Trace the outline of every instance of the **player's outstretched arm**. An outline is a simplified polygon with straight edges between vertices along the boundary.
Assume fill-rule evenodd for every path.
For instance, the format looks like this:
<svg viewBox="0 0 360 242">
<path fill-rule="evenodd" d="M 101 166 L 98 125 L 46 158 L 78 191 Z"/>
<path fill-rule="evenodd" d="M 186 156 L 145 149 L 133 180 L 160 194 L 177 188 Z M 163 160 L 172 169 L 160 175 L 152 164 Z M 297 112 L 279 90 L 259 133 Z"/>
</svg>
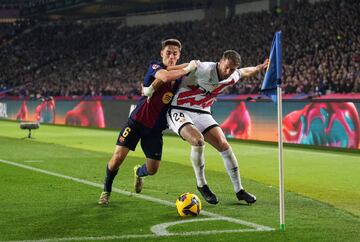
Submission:
<svg viewBox="0 0 360 242">
<path fill-rule="evenodd" d="M 175 68 L 172 70 L 167 70 L 163 69 L 156 72 L 155 77 L 157 79 L 159 79 L 163 81 L 164 82 L 173 81 L 183 76 L 196 69 L 197 67 L 198 61 L 194 60 L 191 60 L 189 64 L 181 68 Z"/>
<path fill-rule="evenodd" d="M 267 59 L 264 61 L 265 62 L 254 67 L 250 67 L 240 68 L 239 71 L 241 72 L 241 76 L 244 77 L 250 77 L 254 76 L 260 72 L 266 69 L 269 63 L 269 59 Z"/>
<path fill-rule="evenodd" d="M 149 87 L 143 87 L 143 92 L 144 96 L 148 96 L 150 98 L 153 94 L 162 84 L 166 82 L 173 81 L 183 76 L 196 69 L 199 62 L 199 61 L 192 60 L 190 63 L 185 63 L 180 65 L 167 67 L 167 71 L 163 69 L 156 72 L 155 77 L 156 78 Z"/>
<path fill-rule="evenodd" d="M 173 66 L 169 66 L 165 69 L 168 71 L 175 70 L 179 70 L 185 68 L 190 64 L 188 63 L 184 63 L 182 64 L 181 64 Z"/>
</svg>

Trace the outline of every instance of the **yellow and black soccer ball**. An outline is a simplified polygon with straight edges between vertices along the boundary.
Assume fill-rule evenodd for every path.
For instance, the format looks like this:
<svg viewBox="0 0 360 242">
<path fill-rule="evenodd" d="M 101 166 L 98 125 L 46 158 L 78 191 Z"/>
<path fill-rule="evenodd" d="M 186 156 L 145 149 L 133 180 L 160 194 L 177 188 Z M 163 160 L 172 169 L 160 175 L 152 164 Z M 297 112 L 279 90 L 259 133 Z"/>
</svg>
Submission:
<svg viewBox="0 0 360 242">
<path fill-rule="evenodd" d="M 202 208 L 201 202 L 199 198 L 194 194 L 188 192 L 179 196 L 177 200 L 176 201 L 176 205 L 177 211 L 180 217 L 195 216 L 199 215 L 200 212 Z"/>
</svg>

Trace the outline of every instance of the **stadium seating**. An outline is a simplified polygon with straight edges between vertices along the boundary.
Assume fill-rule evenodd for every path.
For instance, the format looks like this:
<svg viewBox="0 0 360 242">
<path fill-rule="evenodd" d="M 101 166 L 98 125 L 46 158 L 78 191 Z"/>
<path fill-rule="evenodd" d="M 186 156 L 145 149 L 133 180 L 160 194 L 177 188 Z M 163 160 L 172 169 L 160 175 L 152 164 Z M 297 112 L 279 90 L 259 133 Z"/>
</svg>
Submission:
<svg viewBox="0 0 360 242">
<path fill-rule="evenodd" d="M 0 26 L 7 37 L 0 44 L 0 66 L 0 80 L 1 88 L 7 95 L 32 97 L 47 96 L 88 96 L 139 95 L 141 83 L 149 61 L 159 56 L 160 41 L 167 38 L 178 38 L 183 42 L 183 48 L 181 62 L 187 62 L 192 59 L 199 59 L 203 61 L 217 61 L 224 50 L 235 49 L 242 55 L 242 66 L 251 66 L 260 63 L 267 57 L 274 32 L 280 28 L 283 32 L 283 92 L 290 94 L 294 93 L 314 95 L 330 93 L 343 93 L 360 92 L 360 39 L 359 35 L 360 17 L 358 13 L 360 2 L 355 0 L 332 1 L 310 4 L 303 1 L 293 8 L 274 13 L 265 12 L 245 14 L 222 20 L 208 20 L 180 23 L 170 23 L 165 25 L 128 27 L 121 21 L 84 21 L 70 22 L 62 20 L 54 22 L 41 22 L 29 24 L 26 28 L 20 28 L 16 25 Z M 228 90 L 227 94 L 257 94 L 262 80 L 260 75 L 255 78 L 247 79 Z"/>
</svg>

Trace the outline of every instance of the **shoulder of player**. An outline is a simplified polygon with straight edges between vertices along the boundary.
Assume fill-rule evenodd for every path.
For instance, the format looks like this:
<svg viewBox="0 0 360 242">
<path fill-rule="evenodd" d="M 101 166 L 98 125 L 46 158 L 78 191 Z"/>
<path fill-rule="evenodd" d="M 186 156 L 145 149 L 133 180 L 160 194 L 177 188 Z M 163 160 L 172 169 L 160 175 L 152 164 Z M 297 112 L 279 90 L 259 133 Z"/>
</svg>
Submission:
<svg viewBox="0 0 360 242">
<path fill-rule="evenodd" d="M 216 63 L 214 62 L 200 62 L 198 66 L 198 67 L 206 69 L 211 69 L 215 67 L 216 67 Z"/>
<path fill-rule="evenodd" d="M 216 63 L 214 62 L 200 62 L 197 68 L 197 72 L 204 73 L 209 73 L 216 69 Z"/>
<path fill-rule="evenodd" d="M 151 71 L 151 69 L 153 70 L 162 69 L 164 68 L 163 64 L 159 61 L 151 61 L 149 64 L 149 68 Z"/>
</svg>

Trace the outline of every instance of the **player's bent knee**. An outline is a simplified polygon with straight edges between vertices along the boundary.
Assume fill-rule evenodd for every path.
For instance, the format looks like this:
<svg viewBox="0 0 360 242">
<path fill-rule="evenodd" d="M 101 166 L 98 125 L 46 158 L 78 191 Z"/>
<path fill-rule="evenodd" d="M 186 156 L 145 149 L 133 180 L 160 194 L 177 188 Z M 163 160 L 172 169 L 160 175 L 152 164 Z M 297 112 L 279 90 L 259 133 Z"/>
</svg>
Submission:
<svg viewBox="0 0 360 242">
<path fill-rule="evenodd" d="M 204 139 L 195 137 L 190 137 L 192 138 L 188 139 L 188 143 L 189 141 L 190 145 L 195 146 L 203 146 L 205 143 Z"/>
<path fill-rule="evenodd" d="M 114 170 L 118 169 L 126 157 L 126 155 L 119 153 L 114 153 L 108 164 L 108 166 L 110 170 Z"/>
<path fill-rule="evenodd" d="M 229 143 L 226 141 L 220 141 L 219 147 L 219 151 L 222 151 L 220 152 L 228 150 L 230 147 Z"/>
<path fill-rule="evenodd" d="M 111 160 L 110 160 L 108 164 L 108 168 L 113 171 L 119 168 L 123 160 L 119 159 L 117 159 L 117 158 L 113 156 Z"/>
<path fill-rule="evenodd" d="M 197 147 L 198 146 L 204 146 L 205 144 L 204 138 L 203 137 L 196 140 Z"/>
<path fill-rule="evenodd" d="M 108 165 L 107 165 L 109 170 L 111 171 L 115 171 L 116 170 L 120 167 L 121 163 L 115 162 L 114 160 L 110 160 L 108 163 Z"/>
<path fill-rule="evenodd" d="M 204 137 L 200 134 L 198 135 L 193 135 L 191 136 L 187 139 L 189 143 L 193 146 L 203 146 L 205 144 Z"/>
<path fill-rule="evenodd" d="M 180 136 L 187 141 L 190 145 L 195 146 L 203 146 L 205 143 L 203 135 L 199 132 L 195 126 L 188 124 L 180 131 Z"/>
<path fill-rule="evenodd" d="M 119 163 L 121 164 L 126 157 L 126 155 L 120 154 L 114 154 L 113 159 L 112 159 L 114 163 Z"/>
<path fill-rule="evenodd" d="M 157 172 L 160 166 L 160 160 L 149 159 L 148 158 L 146 163 L 148 175 L 155 175 Z"/>
<path fill-rule="evenodd" d="M 148 175 L 150 175 L 151 176 L 156 174 L 158 170 L 158 169 L 154 170 L 148 170 Z"/>
<path fill-rule="evenodd" d="M 159 168 L 159 166 L 157 165 L 155 166 L 147 166 L 148 175 L 150 175 L 151 176 L 156 174 Z"/>
</svg>

